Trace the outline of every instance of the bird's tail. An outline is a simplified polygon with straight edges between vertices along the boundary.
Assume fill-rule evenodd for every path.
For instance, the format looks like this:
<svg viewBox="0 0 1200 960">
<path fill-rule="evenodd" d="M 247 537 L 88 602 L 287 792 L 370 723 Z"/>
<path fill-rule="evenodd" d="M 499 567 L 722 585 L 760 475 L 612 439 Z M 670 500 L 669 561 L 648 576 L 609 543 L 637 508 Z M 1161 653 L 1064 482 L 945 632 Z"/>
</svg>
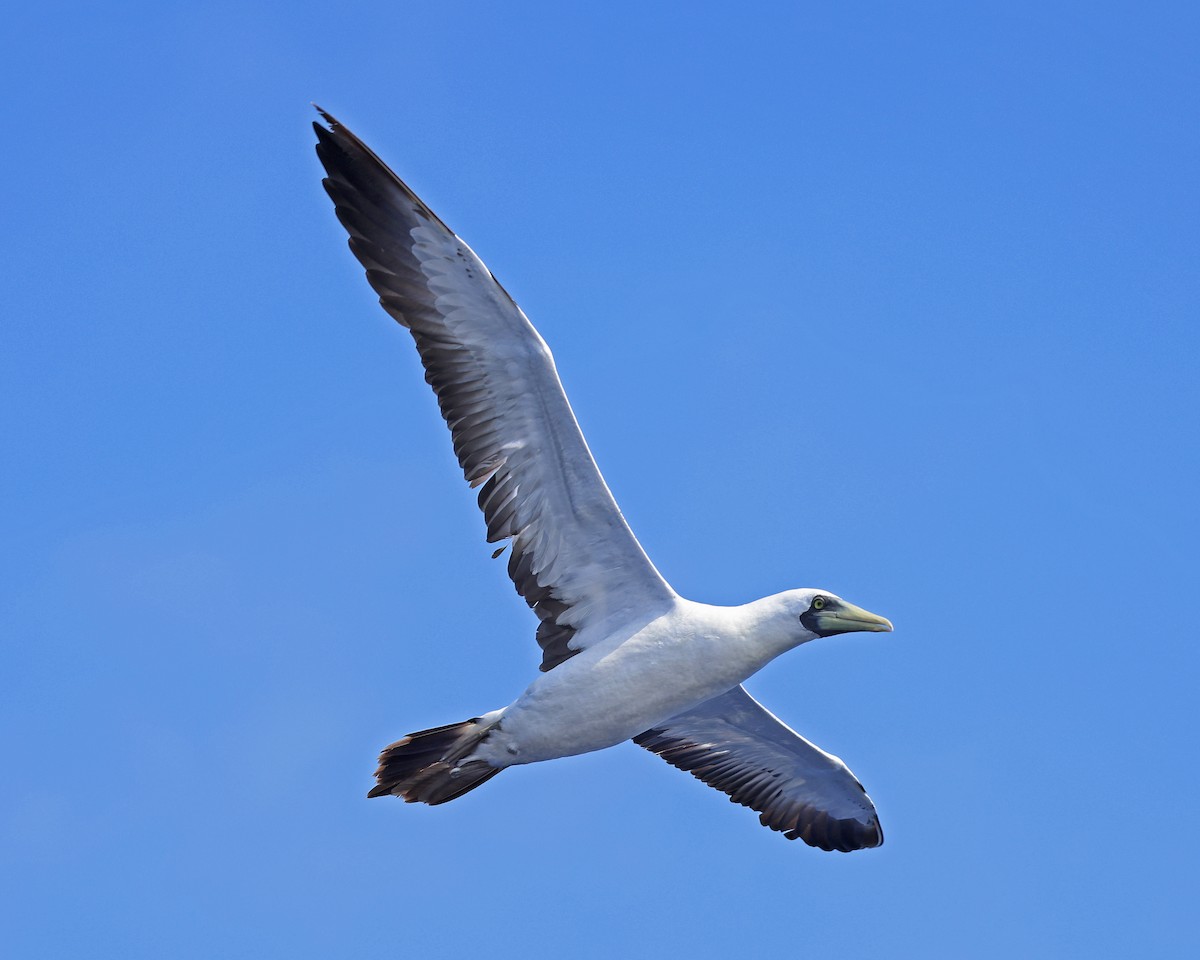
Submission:
<svg viewBox="0 0 1200 960">
<path fill-rule="evenodd" d="M 379 765 L 375 773 L 377 783 L 368 794 L 369 798 L 390 795 L 401 797 L 407 802 L 422 802 L 433 805 L 450 801 L 475 788 L 504 769 L 478 759 L 462 762 L 487 735 L 494 723 L 486 718 L 474 719 L 412 733 L 384 748 L 379 757 Z"/>
</svg>

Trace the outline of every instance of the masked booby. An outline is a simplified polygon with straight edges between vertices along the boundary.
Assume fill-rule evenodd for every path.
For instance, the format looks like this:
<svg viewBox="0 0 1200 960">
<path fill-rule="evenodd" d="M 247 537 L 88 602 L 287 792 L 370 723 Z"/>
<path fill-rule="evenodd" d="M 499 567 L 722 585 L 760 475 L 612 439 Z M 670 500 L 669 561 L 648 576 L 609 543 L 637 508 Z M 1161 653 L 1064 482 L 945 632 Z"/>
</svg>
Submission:
<svg viewBox="0 0 1200 960">
<path fill-rule="evenodd" d="M 891 631 L 891 623 L 824 590 L 796 589 L 730 608 L 683 599 L 661 577 L 626 524 L 590 453 L 561 386 L 549 347 L 480 259 L 355 134 L 322 110 L 316 151 L 327 173 L 323 183 L 383 309 L 411 333 L 467 481 L 477 489 L 489 542 L 509 545 L 508 574 L 539 620 L 535 636 L 542 650 L 541 674 L 510 705 L 465 721 L 409 734 L 382 750 L 371 796 L 395 795 L 409 802 L 441 804 L 465 794 L 507 767 L 595 751 L 630 739 L 759 813 L 763 825 L 824 850 L 850 851 L 880 845 L 883 838 L 876 809 L 858 781 L 841 760 L 803 739 L 756 702 L 740 684 L 778 655 L 815 638 L 855 631 Z"/>
</svg>

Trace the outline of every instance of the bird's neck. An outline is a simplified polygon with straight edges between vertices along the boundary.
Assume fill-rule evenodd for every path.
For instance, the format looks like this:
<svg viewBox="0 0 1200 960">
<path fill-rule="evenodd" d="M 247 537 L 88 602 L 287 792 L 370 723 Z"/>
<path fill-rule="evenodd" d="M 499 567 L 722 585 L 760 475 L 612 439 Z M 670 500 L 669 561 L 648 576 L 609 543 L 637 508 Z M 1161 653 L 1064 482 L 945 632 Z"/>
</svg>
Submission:
<svg viewBox="0 0 1200 960">
<path fill-rule="evenodd" d="M 745 640 L 754 647 L 765 663 L 803 643 L 812 638 L 782 599 L 782 595 L 774 595 L 737 607 L 742 624 L 742 634 Z"/>
</svg>

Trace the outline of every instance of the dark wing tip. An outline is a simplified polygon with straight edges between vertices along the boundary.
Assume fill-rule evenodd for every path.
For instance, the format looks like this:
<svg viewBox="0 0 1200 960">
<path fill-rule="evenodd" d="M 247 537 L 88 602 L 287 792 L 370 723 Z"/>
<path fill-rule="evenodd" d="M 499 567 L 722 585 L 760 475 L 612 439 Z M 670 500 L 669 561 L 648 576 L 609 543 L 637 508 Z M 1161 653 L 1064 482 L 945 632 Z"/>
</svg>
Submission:
<svg viewBox="0 0 1200 960">
<path fill-rule="evenodd" d="M 320 116 L 323 122 L 313 121 L 313 126 L 319 137 L 323 139 L 328 137 L 331 133 L 339 133 L 345 129 L 336 118 L 314 102 L 312 105 Z"/>
<path fill-rule="evenodd" d="M 372 180 L 379 177 L 391 186 L 399 189 L 418 215 L 439 225 L 450 235 L 454 233 L 378 155 L 341 122 L 317 105 L 312 104 L 326 123 L 312 122 L 318 140 L 316 151 L 330 178 L 347 180 L 360 191 Z"/>
<path fill-rule="evenodd" d="M 823 811 L 817 811 L 807 808 L 781 822 L 764 814 L 759 818 L 763 825 L 780 832 L 789 840 L 800 839 L 810 846 L 829 852 L 850 852 L 877 847 L 883 844 L 883 833 L 876 818 L 866 822 L 854 818 L 838 819 Z M 731 801 L 748 805 L 731 796 Z"/>
<path fill-rule="evenodd" d="M 821 813 L 806 823 L 786 832 L 787 839 L 802 839 L 807 844 L 829 852 L 849 852 L 878 847 L 883 844 L 883 833 L 877 819 L 865 823 L 856 819 L 836 819 Z"/>
</svg>

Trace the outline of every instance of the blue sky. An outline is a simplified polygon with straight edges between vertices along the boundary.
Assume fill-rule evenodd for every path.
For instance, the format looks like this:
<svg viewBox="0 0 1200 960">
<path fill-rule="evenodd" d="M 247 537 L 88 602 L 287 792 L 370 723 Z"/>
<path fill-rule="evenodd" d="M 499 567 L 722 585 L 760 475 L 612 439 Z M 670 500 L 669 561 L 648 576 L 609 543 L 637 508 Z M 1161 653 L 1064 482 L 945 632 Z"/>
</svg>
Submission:
<svg viewBox="0 0 1200 960">
<path fill-rule="evenodd" d="M 8 93 L 3 345 L 0 700 L 0 930 L 14 957 L 512 956 L 1169 957 L 1195 952 L 1195 758 L 1200 187 L 1196 7 L 1184 3 L 820 4 L 426 4 L 33 4 L 10 14 L 0 76 Z M 377 749 L 408 730 L 469 717 L 512 700 L 536 671 L 533 620 L 494 561 L 408 339 L 375 304 L 323 194 L 309 126 L 314 99 L 366 139 L 486 261 L 546 336 L 589 442 L 625 514 L 664 576 L 689 598 L 731 604 L 792 586 L 824 586 L 893 619 L 897 631 L 814 642 L 777 661 L 748 684 L 754 695 L 857 772 L 882 812 L 887 844 L 853 856 L 824 854 L 761 829 L 753 815 L 633 746 L 508 772 L 462 800 L 433 810 L 364 799 Z"/>
</svg>

